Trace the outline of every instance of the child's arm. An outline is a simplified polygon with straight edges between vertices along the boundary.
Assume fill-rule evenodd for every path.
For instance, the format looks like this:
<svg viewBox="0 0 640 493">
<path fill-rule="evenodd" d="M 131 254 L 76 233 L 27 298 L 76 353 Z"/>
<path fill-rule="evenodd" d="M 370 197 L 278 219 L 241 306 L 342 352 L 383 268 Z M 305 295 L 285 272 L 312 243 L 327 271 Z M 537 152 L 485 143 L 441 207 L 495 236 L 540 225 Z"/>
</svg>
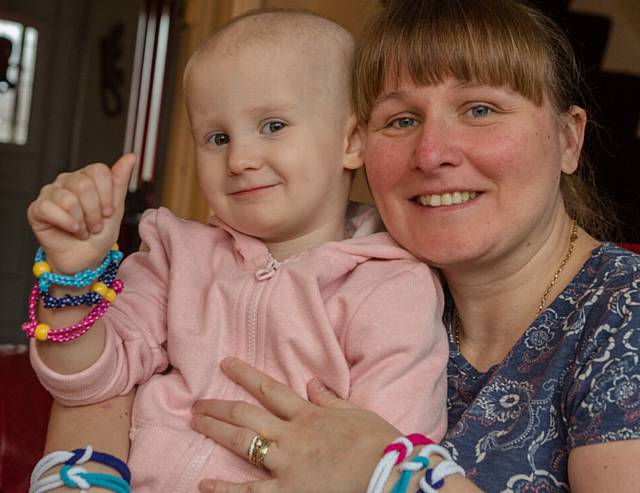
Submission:
<svg viewBox="0 0 640 493">
<path fill-rule="evenodd" d="M 54 182 L 42 188 L 38 197 L 28 208 L 27 218 L 53 272 L 64 274 L 74 274 L 85 269 L 97 267 L 117 240 L 124 209 L 124 203 L 129 179 L 135 164 L 135 155 L 129 154 L 122 157 L 110 168 L 103 164 L 92 164 L 72 173 L 64 173 L 58 176 Z M 62 344 L 38 341 L 37 348 L 42 361 L 52 370 L 64 374 L 76 373 L 88 367 L 97 360 L 103 350 L 105 338 L 104 326 L 99 319 L 88 332 L 76 340 Z M 48 310 L 40 307 L 38 311 L 39 320 L 54 328 L 65 327 L 77 323 L 89 313 L 90 307 L 80 306 Z M 52 285 L 51 294 L 57 297 L 67 293 L 74 294 L 88 292 L 89 288 L 78 290 Z"/>
<path fill-rule="evenodd" d="M 423 264 L 401 271 L 374 287 L 361 304 L 347 330 L 345 342 L 346 355 L 351 365 L 351 386 L 350 401 L 377 413 L 406 434 L 420 432 L 439 442 L 443 438 L 447 427 L 446 402 L 446 370 L 448 355 L 448 342 L 442 319 L 444 301 L 441 287 L 435 273 Z"/>
<path fill-rule="evenodd" d="M 94 450 L 115 456 L 126 462 L 128 458 L 129 448 L 129 431 L 131 424 L 131 411 L 135 390 L 126 395 L 115 397 L 107 401 L 97 404 L 77 407 L 66 407 L 55 401 L 52 406 L 47 433 L 44 455 L 56 451 L 69 451 L 91 445 Z M 89 472 L 101 472 L 113 475 L 114 471 L 110 467 L 94 462 L 87 462 L 81 466 Z M 62 487 L 52 491 L 57 492 L 77 491 L 77 489 Z M 90 491 L 111 491 L 93 487 Z"/>
</svg>

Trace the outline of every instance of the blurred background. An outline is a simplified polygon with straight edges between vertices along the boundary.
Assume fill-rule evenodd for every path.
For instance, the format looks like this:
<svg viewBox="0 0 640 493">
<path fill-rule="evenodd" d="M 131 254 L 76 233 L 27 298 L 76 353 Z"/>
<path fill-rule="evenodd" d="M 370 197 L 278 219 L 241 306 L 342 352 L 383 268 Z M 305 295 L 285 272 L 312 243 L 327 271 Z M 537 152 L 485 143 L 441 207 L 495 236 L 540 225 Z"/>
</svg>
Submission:
<svg viewBox="0 0 640 493">
<path fill-rule="evenodd" d="M 137 220 L 146 207 L 164 205 L 186 218 L 205 219 L 208 212 L 196 182 L 193 150 L 181 89 L 181 73 L 191 52 L 221 23 L 247 10 L 260 7 L 302 7 L 326 15 L 357 34 L 361 19 L 376 0 L 0 0 L 0 203 L 2 236 L 0 255 L 0 343 L 25 343 L 20 325 L 26 316 L 26 300 L 33 282 L 31 267 L 36 244 L 24 217 L 26 209 L 41 187 L 61 172 L 77 169 L 93 161 L 112 163 L 124 152 L 135 151 L 140 159 L 131 184 L 120 244 L 127 253 L 137 248 Z M 612 240 L 640 243 L 640 105 L 640 12 L 636 0 L 540 0 L 535 2 L 567 30 L 586 69 L 586 78 L 595 102 L 591 115 L 603 126 L 592 150 L 598 186 L 616 202 L 610 216 L 623 222 L 621 237 Z M 354 185 L 353 200 L 370 201 L 364 178 L 360 175 Z"/>
</svg>

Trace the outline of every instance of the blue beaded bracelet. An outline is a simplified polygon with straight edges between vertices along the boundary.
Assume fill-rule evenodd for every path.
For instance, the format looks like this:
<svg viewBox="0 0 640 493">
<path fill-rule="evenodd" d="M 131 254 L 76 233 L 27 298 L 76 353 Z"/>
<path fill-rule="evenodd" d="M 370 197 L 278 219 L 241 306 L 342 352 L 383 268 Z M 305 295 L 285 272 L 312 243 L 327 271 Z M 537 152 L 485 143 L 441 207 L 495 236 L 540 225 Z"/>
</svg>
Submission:
<svg viewBox="0 0 640 493">
<path fill-rule="evenodd" d="M 102 275 L 111 263 L 119 264 L 124 256 L 121 251 L 112 249 L 107 254 L 105 258 L 99 267 L 95 269 L 87 269 L 79 272 L 72 276 L 59 274 L 46 271 L 41 273 L 38 280 L 39 288 L 41 293 L 48 293 L 49 287 L 53 284 L 78 288 L 82 288 L 91 284 L 94 280 Z M 42 247 L 39 247 L 36 253 L 34 261 L 36 264 L 40 262 L 46 262 L 46 258 Z"/>
<path fill-rule="evenodd" d="M 54 297 L 48 293 L 42 293 L 41 299 L 43 300 L 44 307 L 48 309 L 55 309 L 72 306 L 86 305 L 91 306 L 99 303 L 103 298 L 98 292 L 90 292 L 80 295 L 71 295 L 67 294 L 61 297 Z M 98 279 L 110 288 L 116 277 L 119 265 L 120 264 L 114 262 L 110 264 L 104 274 Z"/>
</svg>

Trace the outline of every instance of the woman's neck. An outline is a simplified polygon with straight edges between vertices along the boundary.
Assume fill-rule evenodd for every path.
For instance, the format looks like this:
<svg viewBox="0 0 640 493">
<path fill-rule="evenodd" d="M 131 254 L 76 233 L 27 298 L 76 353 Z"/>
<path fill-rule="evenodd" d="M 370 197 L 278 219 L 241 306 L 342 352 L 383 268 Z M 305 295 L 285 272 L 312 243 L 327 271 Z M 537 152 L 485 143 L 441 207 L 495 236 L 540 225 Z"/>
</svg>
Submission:
<svg viewBox="0 0 640 493">
<path fill-rule="evenodd" d="M 563 268 L 559 272 L 559 267 L 567 256 L 572 226 L 572 221 L 564 215 L 554 223 L 545 239 L 534 247 L 529 243 L 488 266 L 481 266 L 475 269 L 467 267 L 459 269 L 443 270 L 456 305 L 460 319 L 461 351 L 468 361 L 479 370 L 484 371 L 503 360 L 514 345 L 538 315 L 538 309 L 544 294 L 557 272 L 557 277 L 544 303 L 545 309 L 572 280 L 598 243 L 583 230 L 579 230 L 577 238 Z"/>
</svg>

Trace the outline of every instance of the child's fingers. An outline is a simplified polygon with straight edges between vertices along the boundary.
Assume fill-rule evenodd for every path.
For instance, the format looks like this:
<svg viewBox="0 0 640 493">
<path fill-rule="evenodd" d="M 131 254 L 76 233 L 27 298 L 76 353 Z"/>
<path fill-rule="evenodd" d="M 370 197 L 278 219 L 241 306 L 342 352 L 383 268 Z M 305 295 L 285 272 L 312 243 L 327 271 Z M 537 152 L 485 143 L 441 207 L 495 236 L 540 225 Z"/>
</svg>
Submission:
<svg viewBox="0 0 640 493">
<path fill-rule="evenodd" d="M 76 221 L 77 225 L 76 231 L 66 230 L 74 233 L 79 239 L 86 239 L 90 235 L 86 221 L 86 215 L 79 197 L 75 193 L 68 189 L 59 187 L 55 187 L 50 191 L 48 199 L 45 203 L 51 204 L 59 208 Z M 48 221 L 50 215 L 46 215 Z"/>
<path fill-rule="evenodd" d="M 113 190 L 112 175 L 111 171 L 107 165 L 100 163 L 95 163 L 87 166 L 81 170 L 81 173 L 92 179 L 98 195 L 98 199 L 100 206 L 100 212 L 102 217 L 110 217 L 113 212 Z"/>
<path fill-rule="evenodd" d="M 118 208 L 124 205 L 124 202 L 128 189 L 129 182 L 137 159 L 135 154 L 129 153 L 119 158 L 111 169 L 113 184 L 113 191 L 114 197 L 113 204 Z"/>
<path fill-rule="evenodd" d="M 103 230 L 103 218 L 98 189 L 93 179 L 82 172 L 71 174 L 64 182 L 64 188 L 72 193 L 78 201 L 81 210 L 84 216 L 84 221 L 88 230 L 92 233 L 96 234 Z M 66 200 L 68 196 L 62 196 L 65 201 L 62 206 L 76 217 L 76 211 L 75 206 L 73 212 L 67 206 Z"/>
<path fill-rule="evenodd" d="M 57 203 L 48 199 L 43 199 L 33 202 L 29 207 L 27 213 L 28 219 L 36 234 L 44 229 L 55 228 L 76 235 L 82 234 L 82 226 L 78 219 L 72 215 Z M 83 233 L 86 234 L 86 229 Z"/>
</svg>

